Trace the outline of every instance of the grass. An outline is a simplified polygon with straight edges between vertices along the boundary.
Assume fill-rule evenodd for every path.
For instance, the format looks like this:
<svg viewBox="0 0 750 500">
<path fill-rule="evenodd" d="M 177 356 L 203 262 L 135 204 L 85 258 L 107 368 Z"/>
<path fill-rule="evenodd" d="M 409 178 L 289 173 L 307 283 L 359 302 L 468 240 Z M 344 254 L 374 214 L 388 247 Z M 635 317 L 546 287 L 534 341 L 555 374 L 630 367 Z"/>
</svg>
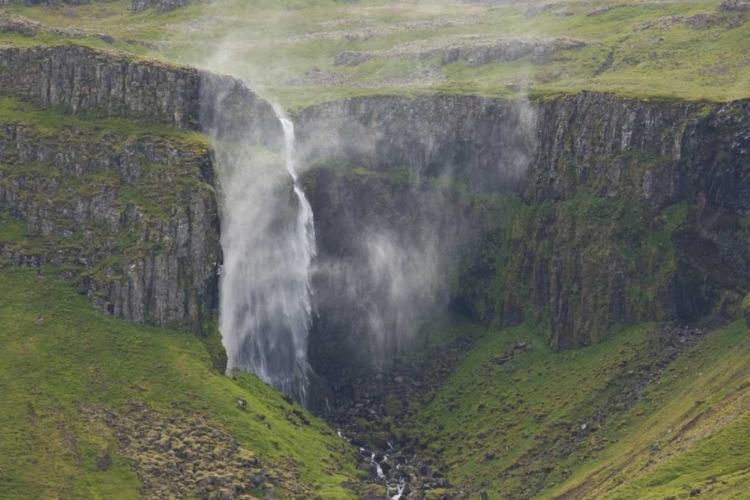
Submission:
<svg viewBox="0 0 750 500">
<path fill-rule="evenodd" d="M 271 465 L 287 457 L 299 462 L 299 481 L 315 486 L 323 498 L 350 498 L 354 495 L 340 485 L 355 474 L 346 461 L 349 450 L 329 428 L 309 415 L 311 426 L 300 426 L 287 419 L 288 405 L 277 392 L 250 374 L 239 374 L 236 380 L 216 373 L 200 339 L 184 333 L 134 325 L 105 317 L 91 309 L 85 297 L 76 294 L 67 284 L 55 280 L 53 269 L 45 269 L 42 279 L 29 269 L 2 269 L 0 275 L 0 383 L 3 400 L 0 413 L 0 496 L 5 499 L 42 498 L 141 498 L 143 488 L 130 470 L 129 462 L 115 452 L 112 469 L 98 473 L 94 459 L 103 447 L 118 450 L 110 429 L 86 421 L 77 410 L 78 405 L 90 403 L 119 411 L 131 398 L 148 404 L 158 411 L 168 413 L 174 403 L 209 416 L 212 423 L 237 438 L 240 444 Z M 237 408 L 237 397 L 247 400 L 247 411 Z"/>
<path fill-rule="evenodd" d="M 23 241 L 26 236 L 26 228 L 25 223 L 18 219 L 13 217 L 2 211 L 0 211 L 0 241 L 12 243 L 17 243 Z"/>
<path fill-rule="evenodd" d="M 719 499 L 741 498 L 750 486 L 750 421 L 747 411 L 750 382 L 748 351 L 750 344 L 747 325 L 742 321 L 709 335 L 705 340 L 683 355 L 646 389 L 640 402 L 621 418 L 622 429 L 615 435 L 618 441 L 551 495 L 585 484 L 589 492 L 584 498 L 626 499 L 630 498 L 661 499 L 671 495 L 680 498 L 699 488 L 707 497 Z"/>
<path fill-rule="evenodd" d="M 33 125 L 41 134 L 50 135 L 59 133 L 63 129 L 75 129 L 91 134 L 93 140 L 103 140 L 112 135 L 131 139 L 143 136 L 154 136 L 167 139 L 171 138 L 180 139 L 186 143 L 192 144 L 198 153 L 207 151 L 211 145 L 209 139 L 202 134 L 195 132 L 181 132 L 163 124 L 142 122 L 116 118 L 103 118 L 83 113 L 73 115 L 68 110 L 61 108 L 51 108 L 41 109 L 24 102 L 13 96 L 3 96 L 0 89 L 0 123 L 7 125 Z"/>
<path fill-rule="evenodd" d="M 475 494 L 485 491 L 490 499 L 533 498 L 558 498 L 575 489 L 578 499 L 645 499 L 682 498 L 697 488 L 714 498 L 740 498 L 750 485 L 750 444 L 747 409 L 750 380 L 750 337 L 743 321 L 709 335 L 694 348 L 684 353 L 646 389 L 635 407 L 613 405 L 604 418 L 595 419 L 596 411 L 627 388 L 627 380 L 647 370 L 659 341 L 651 325 L 641 325 L 621 330 L 596 346 L 557 354 L 543 348 L 544 337 L 526 325 L 498 331 L 486 331 L 443 388 L 413 406 L 403 431 L 418 438 L 423 458 L 442 464 L 451 481 Z M 498 363 L 519 342 L 531 343 L 534 351 L 518 352 L 502 365 Z"/>
<path fill-rule="evenodd" d="M 750 24 L 745 13 L 716 13 L 719 0 L 620 3 L 606 0 L 593 5 L 570 1 L 536 15 L 527 14 L 528 6 L 516 4 L 494 6 L 440 1 L 391 3 L 383 0 L 364 0 L 354 3 L 329 0 L 290 0 L 286 2 L 226 0 L 220 3 L 204 2 L 160 16 L 152 10 L 132 15 L 128 10 L 129 2 L 120 0 L 80 6 L 35 7 L 9 6 L 4 9 L 61 28 L 75 27 L 113 35 L 118 40 L 111 46 L 94 37 L 69 39 L 65 42 L 126 51 L 159 59 L 198 65 L 242 78 L 263 94 L 292 109 L 355 94 L 444 92 L 489 95 L 514 95 L 519 90 L 535 95 L 553 95 L 587 90 L 611 92 L 630 97 L 657 99 L 676 99 L 719 102 L 750 97 Z M 528 58 L 470 68 L 461 62 L 435 68 L 440 78 L 432 82 L 408 81 L 409 76 L 435 62 L 381 56 L 357 67 L 333 66 L 334 57 L 343 50 L 384 51 L 417 42 L 428 44 L 463 35 L 480 35 L 486 37 L 571 37 L 587 41 L 587 47 L 560 51 L 543 60 Z M 28 37 L 0 34 L 0 43 L 19 46 L 60 43 L 62 38 L 51 35 Z M 289 82 L 316 70 L 344 80 L 332 87 L 308 83 L 289 86 Z M 151 51 L 126 39 L 135 39 L 159 45 L 160 51 Z M 705 26 L 690 20 L 697 16 L 707 16 Z M 600 15 L 590 15 L 596 8 L 611 7 Z M 396 88 L 389 82 L 405 78 Z"/>
</svg>

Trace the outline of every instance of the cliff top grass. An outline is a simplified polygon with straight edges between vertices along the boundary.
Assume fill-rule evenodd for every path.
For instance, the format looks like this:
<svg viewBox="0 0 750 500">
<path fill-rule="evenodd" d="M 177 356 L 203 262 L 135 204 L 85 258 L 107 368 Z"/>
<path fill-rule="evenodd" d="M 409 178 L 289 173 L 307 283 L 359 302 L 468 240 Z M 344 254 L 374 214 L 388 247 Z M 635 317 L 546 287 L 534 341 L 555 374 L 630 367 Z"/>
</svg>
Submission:
<svg viewBox="0 0 750 500">
<path fill-rule="evenodd" d="M 262 94 L 291 109 L 351 95 L 403 94 L 441 92 L 489 95 L 556 94 L 587 90 L 613 92 L 631 97 L 723 101 L 750 97 L 750 13 L 720 9 L 721 0 L 667 1 L 639 0 L 627 3 L 605 0 L 594 2 L 564 1 L 486 4 L 443 0 L 392 2 L 368 0 L 349 2 L 330 0 L 227 0 L 197 3 L 162 15 L 153 9 L 131 14 L 129 0 L 119 0 L 79 6 L 65 5 L 26 7 L 18 0 L 0 9 L 45 24 L 45 31 L 32 36 L 15 33 L 0 33 L 0 45 L 23 46 L 64 42 L 122 50 L 164 60 L 196 65 L 242 78 Z M 538 44 L 537 50 L 478 62 L 472 55 L 445 59 L 451 48 L 461 47 L 468 55 L 483 45 L 501 43 Z M 347 51 L 364 58 L 356 63 L 335 64 L 336 57 Z M 75 28 L 76 37 L 63 32 Z"/>
<path fill-rule="evenodd" d="M 296 406 L 291 406 L 279 393 L 249 374 L 238 374 L 234 379 L 215 372 L 201 340 L 185 333 L 135 325 L 109 318 L 92 310 L 86 298 L 55 278 L 55 269 L 45 269 L 40 277 L 30 269 L 1 269 L 0 274 L 0 392 L 3 398 L 0 420 L 0 493 L 2 499 L 75 498 L 142 498 L 144 487 L 130 468 L 130 461 L 145 463 L 159 458 L 159 450 L 144 448 L 134 457 L 124 457 L 122 441 L 118 444 L 115 430 L 88 415 L 108 412 L 138 418 L 161 416 L 160 422 L 147 420 L 137 431 L 144 433 L 159 431 L 159 426 L 198 421 L 233 436 L 246 451 L 260 459 L 265 475 L 278 477 L 286 489 L 300 484 L 324 498 L 350 498 L 355 495 L 341 484 L 355 476 L 348 446 L 326 426 Z M 0 219 L 0 236 L 14 238 L 21 229 Z M 96 463 L 104 448 L 110 451 L 111 467 L 101 472 Z M 151 410 L 129 413 L 133 405 L 144 405 Z M 308 425 L 292 412 L 307 415 Z M 139 433 L 132 429 L 128 435 L 137 440 Z M 183 444 L 188 448 L 192 443 L 185 437 Z M 247 405 L 237 405 L 241 398 Z"/>
</svg>

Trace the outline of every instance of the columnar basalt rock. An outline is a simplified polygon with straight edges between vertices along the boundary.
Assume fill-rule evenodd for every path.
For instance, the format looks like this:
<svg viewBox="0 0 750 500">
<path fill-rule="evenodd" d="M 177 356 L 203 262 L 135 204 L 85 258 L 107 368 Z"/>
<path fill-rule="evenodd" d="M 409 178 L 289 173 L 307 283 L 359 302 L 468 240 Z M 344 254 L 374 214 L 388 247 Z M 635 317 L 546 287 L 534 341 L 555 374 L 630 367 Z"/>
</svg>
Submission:
<svg viewBox="0 0 750 500">
<path fill-rule="evenodd" d="M 199 332 L 213 316 L 218 303 L 217 274 L 221 259 L 218 237 L 219 225 L 210 150 L 207 146 L 146 136 L 130 140 L 114 134 L 102 138 L 73 129 L 64 129 L 57 133 L 42 132 L 30 125 L 5 125 L 0 136 L 0 207 L 25 222 L 31 245 L 3 245 L 1 252 L 5 258 L 16 265 L 62 265 L 89 297 L 96 308 L 106 313 L 139 323 L 174 324 Z"/>
<path fill-rule="evenodd" d="M 721 105 L 677 102 L 651 102 L 621 98 L 610 95 L 586 92 L 539 104 L 538 153 L 531 167 L 523 193 L 529 201 L 538 202 L 550 199 L 565 199 L 584 189 L 609 197 L 630 196 L 653 206 L 662 206 L 692 198 L 703 192 L 708 202 L 727 208 L 749 209 L 750 184 L 745 178 L 750 171 L 740 162 L 749 147 L 750 125 L 750 103 L 745 101 Z"/>
<path fill-rule="evenodd" d="M 713 310 L 730 315 L 746 291 L 750 260 L 743 220 L 750 209 L 750 103 L 745 101 L 723 104 L 628 99 L 607 94 L 587 93 L 528 103 L 478 97 L 434 96 L 412 99 L 392 97 L 363 97 L 317 106 L 298 114 L 298 131 L 311 164 L 346 164 L 383 174 L 396 167 L 405 167 L 410 176 L 427 179 L 445 175 L 465 185 L 472 194 L 492 193 L 517 199 L 516 205 L 499 204 L 485 210 L 507 210 L 507 220 L 499 213 L 478 216 L 479 200 L 443 208 L 464 214 L 461 223 L 468 224 L 463 262 L 452 298 L 463 310 L 481 321 L 513 324 L 531 318 L 544 318 L 552 348 L 563 349 L 594 343 L 615 324 L 678 319 L 690 322 Z M 326 241 L 327 216 L 336 221 L 362 210 L 341 205 L 348 199 L 372 212 L 366 217 L 384 220 L 404 220 L 404 210 L 390 208 L 371 197 L 379 192 L 357 188 L 362 176 L 336 176 L 336 180 L 359 194 L 330 194 L 327 199 L 312 192 L 322 243 Z M 352 241 L 364 235 L 360 221 L 352 219 L 336 229 L 336 240 Z M 356 259 L 355 254 L 336 255 L 324 245 L 319 258 Z M 404 196 L 415 196 L 415 190 L 404 189 Z M 338 207 L 330 212 L 325 205 Z"/>
<path fill-rule="evenodd" d="M 217 131 L 217 137 L 242 130 L 242 140 L 275 147 L 280 144 L 282 132 L 271 106 L 257 96 L 238 80 L 190 68 L 137 59 L 127 55 L 74 46 L 45 47 L 0 49 L 0 95 L 16 96 L 41 107 L 62 106 L 77 114 L 88 112 L 98 117 L 115 117 L 145 122 L 160 123 L 185 131 Z M 216 112 L 218 101 L 222 101 L 226 112 L 222 114 Z"/>
<path fill-rule="evenodd" d="M 0 125 L 0 211 L 26 222 L 27 240 L 0 245 L 3 262 L 23 266 L 57 265 L 61 275 L 74 280 L 98 310 L 136 322 L 174 326 L 200 332 L 215 322 L 218 306 L 218 273 L 222 260 L 214 153 L 207 139 L 178 131 L 204 131 L 220 142 L 241 141 L 243 145 L 277 147 L 283 135 L 271 106 L 257 97 L 239 81 L 186 68 L 130 59 L 125 56 L 72 46 L 45 48 L 0 50 L 0 94 L 27 102 L 18 104 L 19 118 Z M 22 114 L 39 110 L 55 123 L 43 126 Z M 108 132 L 102 133 L 96 124 L 101 117 L 117 119 L 101 126 Z M 68 113 L 81 116 L 82 120 L 66 117 Z M 42 110 L 54 106 L 56 111 Z"/>
</svg>

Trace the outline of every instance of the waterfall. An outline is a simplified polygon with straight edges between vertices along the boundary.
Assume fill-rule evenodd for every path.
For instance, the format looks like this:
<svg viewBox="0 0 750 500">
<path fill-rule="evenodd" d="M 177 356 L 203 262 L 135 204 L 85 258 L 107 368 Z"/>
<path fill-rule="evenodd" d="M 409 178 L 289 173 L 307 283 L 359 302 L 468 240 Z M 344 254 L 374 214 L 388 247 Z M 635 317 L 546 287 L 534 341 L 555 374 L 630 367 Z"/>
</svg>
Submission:
<svg viewBox="0 0 750 500">
<path fill-rule="evenodd" d="M 239 369 L 251 372 L 305 406 L 311 369 L 307 360 L 307 347 L 312 311 L 310 276 L 310 266 L 315 253 L 315 238 L 312 209 L 298 181 L 294 148 L 294 127 L 290 120 L 278 113 L 284 133 L 284 170 L 257 151 L 250 149 L 240 153 L 225 154 L 220 162 L 224 203 L 222 218 L 222 245 L 224 260 L 221 277 L 220 329 L 228 358 L 228 370 Z"/>
</svg>

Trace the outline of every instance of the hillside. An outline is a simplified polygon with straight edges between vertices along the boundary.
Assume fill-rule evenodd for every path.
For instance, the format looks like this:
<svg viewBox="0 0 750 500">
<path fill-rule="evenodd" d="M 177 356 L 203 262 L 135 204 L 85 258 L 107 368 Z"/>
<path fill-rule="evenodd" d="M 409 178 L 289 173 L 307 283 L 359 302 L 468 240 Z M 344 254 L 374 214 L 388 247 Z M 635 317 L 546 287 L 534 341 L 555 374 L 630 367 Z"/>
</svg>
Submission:
<svg viewBox="0 0 750 500">
<path fill-rule="evenodd" d="M 0 0 L 0 395 L 0 499 L 121 499 L 125 498 L 435 500 L 750 499 L 750 4 L 745 0 L 615 1 L 155 0 Z"/>
<path fill-rule="evenodd" d="M 0 272 L 0 316 L 3 351 L 0 375 L 3 396 L 2 429 L 0 440 L 0 494 L 3 499 L 40 498 L 207 498 L 264 498 L 264 489 L 274 488 L 282 499 L 291 495 L 354 498 L 353 492 L 342 487 L 342 483 L 355 477 L 351 450 L 334 432 L 251 375 L 240 373 L 231 378 L 216 372 L 200 340 L 181 332 L 128 324 L 124 320 L 110 319 L 91 309 L 85 298 L 57 279 L 54 268 L 35 269 L 5 269 Z M 3 236 L 23 230 L 3 224 Z"/>
<path fill-rule="evenodd" d="M 58 1 L 52 9 L 44 6 L 29 7 L 11 0 L 5 10 L 43 25 L 21 29 L 1 29 L 0 44 L 19 46 L 61 43 L 76 43 L 191 64 L 240 77 L 261 92 L 293 108 L 345 96 L 389 93 L 442 92 L 493 95 L 556 94 L 590 90 L 639 97 L 721 101 L 749 97 L 750 64 L 745 54 L 750 51 L 746 3 L 742 1 L 594 2 L 399 2 L 372 1 L 342 2 L 331 0 L 273 2 L 269 1 L 171 2 L 187 6 L 163 13 L 158 7 L 132 12 L 130 0 L 76 5 Z"/>
</svg>

